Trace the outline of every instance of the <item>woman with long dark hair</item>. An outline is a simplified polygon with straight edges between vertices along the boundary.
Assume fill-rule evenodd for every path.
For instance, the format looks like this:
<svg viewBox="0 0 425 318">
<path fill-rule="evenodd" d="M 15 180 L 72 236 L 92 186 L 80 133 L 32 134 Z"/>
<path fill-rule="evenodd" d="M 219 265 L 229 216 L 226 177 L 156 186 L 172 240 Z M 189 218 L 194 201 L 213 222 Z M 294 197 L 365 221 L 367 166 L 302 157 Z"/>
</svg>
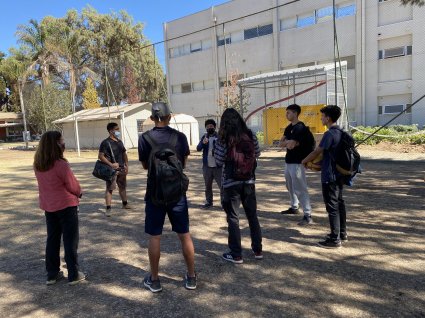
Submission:
<svg viewBox="0 0 425 318">
<path fill-rule="evenodd" d="M 219 138 L 217 142 L 214 155 L 218 166 L 223 166 L 222 195 L 222 205 L 227 215 L 228 229 L 228 244 L 230 251 L 223 254 L 222 258 L 227 261 L 239 264 L 243 263 L 238 210 L 240 203 L 242 203 L 249 225 L 251 237 L 251 248 L 254 255 L 255 259 L 259 260 L 263 258 L 262 249 L 262 237 L 261 230 L 257 215 L 257 206 L 255 190 L 255 176 L 256 160 L 260 154 L 259 144 L 256 137 L 248 127 L 243 119 L 235 109 L 229 108 L 224 111 L 220 121 Z"/>
<path fill-rule="evenodd" d="M 65 261 L 67 265 L 68 275 L 68 281 L 70 285 L 74 285 L 85 279 L 85 275 L 79 270 L 77 250 L 79 239 L 78 212 L 79 200 L 82 194 L 80 185 L 63 154 L 65 147 L 64 139 L 59 131 L 48 131 L 42 135 L 41 139 L 34 158 L 34 169 L 38 184 L 39 194 L 39 204 L 41 209 L 45 211 L 47 229 L 46 256 L 47 285 L 54 285 L 59 279 L 63 278 L 63 273 L 60 269 L 60 249 L 61 239 L 62 235 L 65 253 Z"/>
</svg>

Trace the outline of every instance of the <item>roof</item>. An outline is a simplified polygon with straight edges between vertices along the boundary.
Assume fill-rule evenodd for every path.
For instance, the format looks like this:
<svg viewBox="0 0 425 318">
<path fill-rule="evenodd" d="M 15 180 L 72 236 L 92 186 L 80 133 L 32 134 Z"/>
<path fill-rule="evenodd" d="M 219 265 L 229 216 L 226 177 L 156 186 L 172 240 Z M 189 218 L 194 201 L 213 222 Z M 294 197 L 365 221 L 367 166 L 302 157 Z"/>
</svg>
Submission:
<svg viewBox="0 0 425 318">
<path fill-rule="evenodd" d="M 199 122 L 193 116 L 185 114 L 172 114 L 171 113 L 172 117 L 170 121 L 170 126 L 173 126 L 177 124 L 197 123 Z M 148 118 L 144 121 L 143 126 L 155 126 L 154 121 L 149 118 Z"/>
<path fill-rule="evenodd" d="M 238 80 L 237 84 L 239 85 L 252 84 L 272 80 L 280 80 L 286 78 L 290 75 L 303 76 L 307 76 L 311 75 L 312 76 L 335 69 L 334 63 L 327 64 L 323 64 L 291 69 L 273 72 L 257 75 L 239 80 Z M 342 66 L 346 66 L 348 62 L 344 61 L 340 61 Z"/>
<path fill-rule="evenodd" d="M 102 107 L 93 109 L 85 109 L 75 113 L 68 116 L 54 121 L 53 123 L 57 124 L 60 123 L 73 122 L 75 117 L 79 122 L 86 121 L 106 120 L 110 118 L 115 119 L 121 118 L 122 114 L 126 115 L 131 112 L 132 113 L 144 110 L 151 110 L 151 103 L 145 102 L 141 103 L 123 105 L 106 107 Z"/>
<path fill-rule="evenodd" d="M 0 121 L 11 120 L 16 120 L 21 119 L 23 118 L 22 113 L 6 112 L 0 112 Z"/>
</svg>

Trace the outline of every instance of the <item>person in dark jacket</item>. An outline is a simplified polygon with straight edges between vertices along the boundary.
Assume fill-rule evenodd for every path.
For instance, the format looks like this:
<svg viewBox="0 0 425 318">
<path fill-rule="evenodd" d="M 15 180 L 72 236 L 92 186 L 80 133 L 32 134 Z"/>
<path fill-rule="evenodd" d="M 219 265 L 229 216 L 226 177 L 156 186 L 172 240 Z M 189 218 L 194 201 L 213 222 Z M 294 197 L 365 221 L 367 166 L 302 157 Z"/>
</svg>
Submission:
<svg viewBox="0 0 425 318">
<path fill-rule="evenodd" d="M 213 207 L 213 192 L 212 187 L 214 179 L 221 190 L 222 167 L 218 167 L 215 160 L 214 156 L 215 146 L 218 136 L 216 130 L 216 123 L 213 119 L 209 119 L 205 121 L 205 125 L 206 133 L 202 137 L 197 147 L 197 151 L 203 151 L 203 175 L 205 183 L 205 196 L 206 200 L 202 208 L 207 209 Z"/>
</svg>

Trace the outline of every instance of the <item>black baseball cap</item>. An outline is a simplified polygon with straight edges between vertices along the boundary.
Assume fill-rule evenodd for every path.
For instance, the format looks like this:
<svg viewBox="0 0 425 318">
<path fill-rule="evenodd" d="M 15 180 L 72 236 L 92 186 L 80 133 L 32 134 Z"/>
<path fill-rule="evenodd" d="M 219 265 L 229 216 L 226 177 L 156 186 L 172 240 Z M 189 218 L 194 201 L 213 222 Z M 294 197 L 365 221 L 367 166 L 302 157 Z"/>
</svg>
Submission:
<svg viewBox="0 0 425 318">
<path fill-rule="evenodd" d="M 171 114 L 171 111 L 169 107 L 166 103 L 162 102 L 155 102 L 153 103 L 152 104 L 152 116 L 155 117 L 159 118 L 167 116 Z"/>
</svg>

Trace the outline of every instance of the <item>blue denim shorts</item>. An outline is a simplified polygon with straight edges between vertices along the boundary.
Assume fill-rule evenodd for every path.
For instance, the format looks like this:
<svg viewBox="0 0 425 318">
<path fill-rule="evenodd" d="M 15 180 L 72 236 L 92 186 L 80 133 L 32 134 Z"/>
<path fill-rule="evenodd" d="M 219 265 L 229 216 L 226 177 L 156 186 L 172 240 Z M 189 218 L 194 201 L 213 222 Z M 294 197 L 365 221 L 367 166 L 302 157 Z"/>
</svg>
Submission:
<svg viewBox="0 0 425 318">
<path fill-rule="evenodd" d="M 179 234 L 184 234 L 189 232 L 189 224 L 188 205 L 186 196 L 182 196 L 179 202 L 172 206 L 166 207 L 162 207 L 154 205 L 150 199 L 145 200 L 146 204 L 145 209 L 145 233 L 152 235 L 161 235 L 162 233 L 164 223 L 166 214 L 167 214 L 169 219 L 172 226 L 172 231 L 173 231 Z"/>
</svg>

